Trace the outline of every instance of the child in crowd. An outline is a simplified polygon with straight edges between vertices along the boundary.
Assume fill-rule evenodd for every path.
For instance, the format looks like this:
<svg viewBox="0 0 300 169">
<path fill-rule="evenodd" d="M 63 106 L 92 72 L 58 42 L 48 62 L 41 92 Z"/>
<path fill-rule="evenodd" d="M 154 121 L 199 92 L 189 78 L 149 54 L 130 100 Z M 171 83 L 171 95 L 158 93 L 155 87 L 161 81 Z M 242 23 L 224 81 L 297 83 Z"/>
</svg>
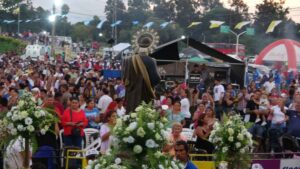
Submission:
<svg viewBox="0 0 300 169">
<path fill-rule="evenodd" d="M 270 105 L 267 94 L 263 94 L 260 99 L 259 104 L 259 110 L 262 111 L 268 111 L 268 110 L 270 106 Z M 266 121 L 266 119 L 264 115 L 262 115 L 257 114 L 256 120 L 255 122 L 257 123 L 262 121 L 261 125 L 264 126 L 267 124 Z M 260 117 L 261 116 L 261 119 Z"/>
</svg>

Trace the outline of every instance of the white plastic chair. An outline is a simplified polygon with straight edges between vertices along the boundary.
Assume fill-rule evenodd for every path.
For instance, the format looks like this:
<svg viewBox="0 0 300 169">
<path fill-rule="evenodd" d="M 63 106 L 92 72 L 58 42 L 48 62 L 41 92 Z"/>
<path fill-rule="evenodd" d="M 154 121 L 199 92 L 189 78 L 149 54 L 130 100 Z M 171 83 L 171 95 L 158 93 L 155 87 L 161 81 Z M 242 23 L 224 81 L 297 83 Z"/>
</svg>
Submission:
<svg viewBox="0 0 300 169">
<path fill-rule="evenodd" d="M 59 136 L 60 146 L 61 151 L 62 150 L 64 146 L 63 137 L 64 129 L 61 129 L 59 132 Z"/>
<path fill-rule="evenodd" d="M 86 146 L 84 150 L 87 151 L 94 149 L 96 150 L 100 149 L 101 145 L 101 139 L 99 136 L 97 139 L 92 142 L 92 143 L 87 146 Z"/>
<path fill-rule="evenodd" d="M 98 139 L 96 137 L 96 139 L 93 137 L 91 136 L 98 133 L 99 135 L 99 130 L 92 128 L 86 128 L 84 129 L 85 139 L 85 145 L 84 147 L 85 149 L 96 140 Z"/>
<path fill-rule="evenodd" d="M 196 141 L 196 137 L 193 137 L 194 130 L 189 128 L 183 128 L 182 133 L 185 137 L 186 135 L 187 140 L 190 141 Z"/>
<path fill-rule="evenodd" d="M 194 129 L 194 123 L 191 123 L 189 127 L 190 129 Z"/>
<path fill-rule="evenodd" d="M 63 137 L 64 129 L 62 129 L 59 131 L 59 135 L 60 147 L 60 151 L 61 153 L 60 152 L 61 157 L 65 156 L 64 155 L 64 146 Z M 61 169 L 64 165 L 64 159 L 65 158 L 60 158 L 61 162 Z"/>
</svg>

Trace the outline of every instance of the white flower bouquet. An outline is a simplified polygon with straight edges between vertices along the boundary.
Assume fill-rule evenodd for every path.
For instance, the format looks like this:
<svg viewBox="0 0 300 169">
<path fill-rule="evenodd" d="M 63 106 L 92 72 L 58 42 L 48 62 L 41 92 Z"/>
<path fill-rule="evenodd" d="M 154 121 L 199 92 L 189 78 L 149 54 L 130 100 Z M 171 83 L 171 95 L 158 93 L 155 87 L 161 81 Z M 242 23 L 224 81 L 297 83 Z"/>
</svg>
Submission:
<svg viewBox="0 0 300 169">
<path fill-rule="evenodd" d="M 14 138 L 16 138 L 20 136 L 24 138 L 30 138 L 34 137 L 37 132 L 41 132 L 41 134 L 45 134 L 58 120 L 55 115 L 37 106 L 37 104 L 34 98 L 31 93 L 25 92 L 19 99 L 17 106 L 13 107 L 0 122 L 0 130 L 0 134 L 5 132 Z M 1 124 L 3 124 L 7 127 L 5 129 Z M 7 143 L 7 140 L 4 141 Z M 3 140 L 0 142 L 4 142 Z"/>
<path fill-rule="evenodd" d="M 223 123 L 216 123 L 213 130 L 210 135 L 209 140 L 211 142 L 215 145 L 216 149 L 217 162 L 223 161 L 227 161 L 231 167 L 236 168 L 247 168 L 250 158 L 249 154 L 251 150 L 253 142 L 252 140 L 252 136 L 246 128 L 244 123 L 239 115 L 233 115 L 235 116 L 225 117 Z"/>
<path fill-rule="evenodd" d="M 163 155 L 161 151 L 163 146 L 166 144 L 166 140 L 167 135 L 166 128 L 167 121 L 164 117 L 160 117 L 159 113 L 152 109 L 151 105 L 149 104 L 142 103 L 135 111 L 129 115 L 125 115 L 123 118 L 117 119 L 116 125 L 113 130 L 113 134 L 117 141 L 115 142 L 114 147 L 112 151 L 112 155 L 104 155 L 99 159 L 91 163 L 88 167 L 88 169 L 103 169 L 112 168 L 117 165 L 119 169 L 135 168 L 148 169 L 163 169 L 167 168 L 178 169 L 185 168 L 177 161 L 173 161 L 169 156 Z"/>
</svg>

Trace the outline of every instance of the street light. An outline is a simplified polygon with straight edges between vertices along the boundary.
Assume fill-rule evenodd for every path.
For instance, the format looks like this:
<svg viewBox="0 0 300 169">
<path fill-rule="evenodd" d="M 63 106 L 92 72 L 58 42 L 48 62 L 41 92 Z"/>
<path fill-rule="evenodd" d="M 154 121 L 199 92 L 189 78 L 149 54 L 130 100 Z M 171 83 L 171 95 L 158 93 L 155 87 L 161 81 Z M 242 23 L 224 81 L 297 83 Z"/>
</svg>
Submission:
<svg viewBox="0 0 300 169">
<path fill-rule="evenodd" d="M 247 31 L 242 32 L 239 34 L 238 34 L 235 32 L 231 30 L 229 31 L 234 34 L 236 37 L 236 57 L 238 57 L 239 49 L 239 40 L 240 36 L 246 33 Z"/>
<path fill-rule="evenodd" d="M 103 35 L 103 33 L 99 33 L 99 37 L 102 37 Z"/>
<path fill-rule="evenodd" d="M 53 14 L 51 15 L 50 15 L 48 19 L 51 23 L 55 22 L 56 18 L 57 17 Z"/>
</svg>

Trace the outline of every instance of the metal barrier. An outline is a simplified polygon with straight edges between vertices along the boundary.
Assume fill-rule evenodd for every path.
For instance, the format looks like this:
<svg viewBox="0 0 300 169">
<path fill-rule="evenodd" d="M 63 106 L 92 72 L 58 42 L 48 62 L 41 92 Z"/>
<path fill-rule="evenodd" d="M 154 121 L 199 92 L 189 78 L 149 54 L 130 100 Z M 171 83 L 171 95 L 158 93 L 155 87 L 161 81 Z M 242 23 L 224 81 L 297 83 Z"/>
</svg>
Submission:
<svg viewBox="0 0 300 169">
<path fill-rule="evenodd" d="M 69 167 L 69 160 L 72 159 L 77 159 L 82 161 L 82 168 L 85 168 L 87 165 L 87 161 L 85 155 L 83 155 L 87 152 L 84 150 L 67 150 L 66 165 L 66 169 L 70 168 Z M 72 154 L 71 156 L 71 153 L 74 153 L 74 155 Z"/>
<path fill-rule="evenodd" d="M 200 169 L 200 168 L 203 169 L 216 169 L 216 165 L 214 160 L 213 162 L 213 159 L 215 155 L 213 154 L 190 154 L 191 161 Z"/>
</svg>

